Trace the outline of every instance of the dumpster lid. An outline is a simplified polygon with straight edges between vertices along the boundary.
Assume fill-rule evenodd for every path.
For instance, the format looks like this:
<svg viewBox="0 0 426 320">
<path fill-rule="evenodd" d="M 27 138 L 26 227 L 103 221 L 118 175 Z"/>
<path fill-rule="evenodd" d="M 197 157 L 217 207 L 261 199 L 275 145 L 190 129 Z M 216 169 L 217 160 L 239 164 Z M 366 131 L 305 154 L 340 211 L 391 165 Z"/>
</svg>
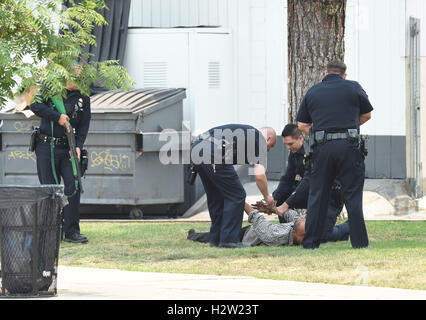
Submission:
<svg viewBox="0 0 426 320">
<path fill-rule="evenodd" d="M 109 91 L 96 94 L 91 97 L 91 112 L 126 112 L 137 113 L 150 106 L 159 103 L 159 102 L 181 94 L 182 94 L 185 99 L 185 88 L 169 88 L 165 89 L 157 88 L 146 88 L 142 89 L 137 89 L 129 91 L 123 91 L 119 90 L 115 91 Z"/>
</svg>

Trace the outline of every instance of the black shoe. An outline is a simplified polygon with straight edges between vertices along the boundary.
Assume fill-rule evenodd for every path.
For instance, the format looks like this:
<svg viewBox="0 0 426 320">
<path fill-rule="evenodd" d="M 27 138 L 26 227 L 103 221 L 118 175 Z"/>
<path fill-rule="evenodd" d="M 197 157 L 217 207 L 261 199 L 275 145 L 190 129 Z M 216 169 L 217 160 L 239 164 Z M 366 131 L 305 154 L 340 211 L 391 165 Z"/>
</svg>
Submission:
<svg viewBox="0 0 426 320">
<path fill-rule="evenodd" d="M 319 246 L 313 245 L 303 245 L 302 243 L 301 247 L 302 249 L 309 250 L 314 250 L 319 248 Z"/>
<path fill-rule="evenodd" d="M 190 229 L 188 232 L 187 237 L 187 239 L 189 239 L 195 234 L 195 230 L 194 229 Z"/>
<path fill-rule="evenodd" d="M 241 242 L 237 242 L 239 243 L 222 243 L 218 246 L 221 248 L 241 248 L 248 247 Z"/>
<path fill-rule="evenodd" d="M 84 235 L 77 233 L 72 234 L 74 235 L 68 236 L 66 235 L 64 240 L 65 242 L 78 243 L 87 243 L 88 241 L 87 237 L 84 236 Z"/>
<path fill-rule="evenodd" d="M 220 244 L 211 242 L 209 243 L 210 247 L 219 247 L 219 245 Z"/>
<path fill-rule="evenodd" d="M 372 247 L 369 245 L 366 246 L 352 247 L 354 249 L 368 249 Z"/>
</svg>

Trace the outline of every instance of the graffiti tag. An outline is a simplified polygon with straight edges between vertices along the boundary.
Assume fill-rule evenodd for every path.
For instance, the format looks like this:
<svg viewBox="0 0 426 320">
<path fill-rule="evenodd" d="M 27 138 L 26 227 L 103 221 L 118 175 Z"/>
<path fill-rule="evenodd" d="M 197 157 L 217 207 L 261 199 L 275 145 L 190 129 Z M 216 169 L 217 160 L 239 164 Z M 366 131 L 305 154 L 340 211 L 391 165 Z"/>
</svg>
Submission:
<svg viewBox="0 0 426 320">
<path fill-rule="evenodd" d="M 36 162 L 36 158 L 34 153 L 33 152 L 25 151 L 21 151 L 17 150 L 15 151 L 11 151 L 8 156 L 8 159 L 11 160 L 31 160 L 35 162 Z"/>
<path fill-rule="evenodd" d="M 90 167 L 102 167 L 109 171 L 118 170 L 125 171 L 131 168 L 129 155 L 123 154 L 115 154 L 111 153 L 109 149 L 102 151 L 98 152 L 94 151 L 91 152 L 90 161 Z"/>
<path fill-rule="evenodd" d="M 14 127 L 16 131 L 21 132 L 28 132 L 32 131 L 32 127 L 34 126 L 38 126 L 39 125 L 39 121 L 37 120 L 34 120 L 30 121 L 17 121 L 14 123 Z"/>
</svg>

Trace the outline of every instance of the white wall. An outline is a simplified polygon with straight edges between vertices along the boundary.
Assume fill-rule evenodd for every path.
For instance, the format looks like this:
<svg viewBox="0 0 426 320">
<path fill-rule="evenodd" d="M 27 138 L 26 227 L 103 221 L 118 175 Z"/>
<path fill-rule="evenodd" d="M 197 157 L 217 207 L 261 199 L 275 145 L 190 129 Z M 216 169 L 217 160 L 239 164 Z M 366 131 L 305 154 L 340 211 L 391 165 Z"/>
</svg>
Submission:
<svg viewBox="0 0 426 320">
<path fill-rule="evenodd" d="M 286 121 L 287 107 L 286 63 L 287 59 L 286 44 L 287 40 L 286 31 L 286 23 L 287 17 L 286 0 L 132 0 L 129 26 L 158 27 L 165 27 L 211 25 L 219 25 L 230 29 L 234 40 L 233 56 L 236 87 L 236 110 L 238 122 L 249 124 L 258 127 L 271 124 L 280 133 Z"/>
<path fill-rule="evenodd" d="M 366 123 L 362 128 L 362 132 L 371 135 L 379 135 L 402 136 L 406 135 L 406 110 L 407 96 L 406 62 L 408 55 L 408 45 L 409 37 L 408 28 L 410 15 L 422 19 L 421 44 L 421 55 L 426 57 L 426 0 L 348 0 L 347 9 L 345 43 L 346 43 L 345 58 L 348 68 L 348 78 L 359 81 L 369 96 L 374 108 L 372 120 Z"/>
<path fill-rule="evenodd" d="M 135 88 L 187 88 L 187 98 L 183 101 L 185 121 L 190 121 L 189 125 L 194 135 L 202 133 L 213 127 L 227 123 L 235 123 L 238 117 L 235 105 L 235 89 L 233 72 L 232 35 L 227 28 L 136 28 L 128 30 L 127 45 L 123 63 L 136 83 Z"/>
<path fill-rule="evenodd" d="M 347 8 L 346 41 L 345 59 L 348 66 L 348 78 L 359 81 L 369 96 L 374 108 L 372 120 L 366 123 L 362 128 L 362 133 L 372 135 L 405 135 L 406 78 L 405 51 L 405 0 L 348 0 Z"/>
</svg>

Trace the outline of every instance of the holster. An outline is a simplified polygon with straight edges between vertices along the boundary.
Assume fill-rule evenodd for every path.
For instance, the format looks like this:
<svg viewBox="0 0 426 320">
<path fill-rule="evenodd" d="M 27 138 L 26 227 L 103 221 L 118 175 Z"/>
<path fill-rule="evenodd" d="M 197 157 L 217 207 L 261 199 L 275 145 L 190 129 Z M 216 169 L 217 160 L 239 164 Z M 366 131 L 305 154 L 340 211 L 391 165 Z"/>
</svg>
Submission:
<svg viewBox="0 0 426 320">
<path fill-rule="evenodd" d="M 305 140 L 304 143 L 304 149 L 305 151 L 303 163 L 306 171 L 310 171 L 312 159 L 313 151 L 313 149 L 316 143 L 315 139 L 315 135 L 311 126 L 309 133 L 308 141 Z"/>
<path fill-rule="evenodd" d="M 36 148 L 37 140 L 37 138 L 40 132 L 39 128 L 33 126 L 30 138 L 29 149 L 30 152 L 34 152 Z"/>
<path fill-rule="evenodd" d="M 186 182 L 191 185 L 193 185 L 197 176 L 197 172 L 194 164 L 191 164 L 188 171 L 186 178 Z"/>
<path fill-rule="evenodd" d="M 364 135 L 361 135 L 359 139 L 359 146 L 360 150 L 364 156 L 365 158 L 368 154 L 368 136 Z"/>
<path fill-rule="evenodd" d="M 354 143 L 352 142 L 356 142 L 359 138 L 358 130 L 356 129 L 348 129 L 348 141 Z"/>
<path fill-rule="evenodd" d="M 82 149 L 81 152 L 80 158 L 81 176 L 83 177 L 88 168 L 88 164 L 89 160 L 88 157 L 88 153 L 87 149 Z"/>
<path fill-rule="evenodd" d="M 325 142 L 326 138 L 325 134 L 327 133 L 324 131 L 316 131 L 314 135 L 314 142 L 318 144 L 321 144 Z"/>
</svg>

